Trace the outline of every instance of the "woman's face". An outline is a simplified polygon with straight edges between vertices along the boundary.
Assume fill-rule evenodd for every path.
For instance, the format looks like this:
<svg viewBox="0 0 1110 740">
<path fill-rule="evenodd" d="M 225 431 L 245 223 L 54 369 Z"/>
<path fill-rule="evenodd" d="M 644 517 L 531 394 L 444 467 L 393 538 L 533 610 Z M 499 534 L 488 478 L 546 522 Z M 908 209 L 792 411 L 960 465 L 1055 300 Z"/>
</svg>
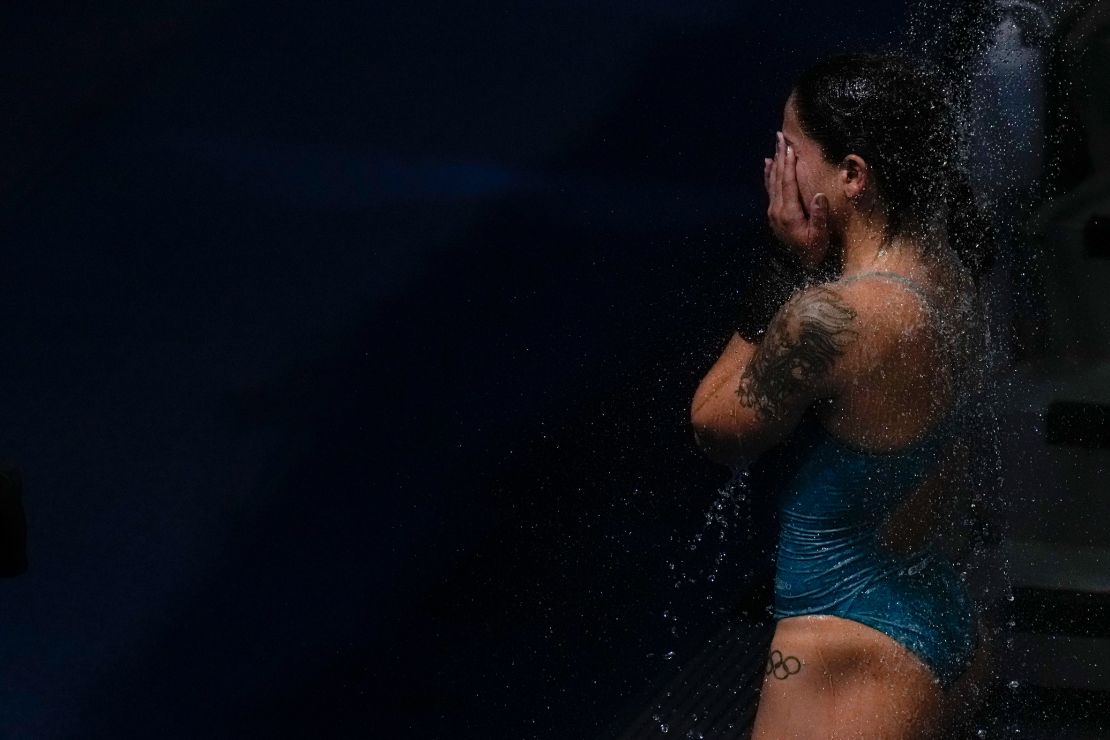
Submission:
<svg viewBox="0 0 1110 740">
<path fill-rule="evenodd" d="M 787 145 L 793 147 L 797 159 L 796 172 L 798 187 L 803 208 L 808 217 L 815 193 L 824 193 L 829 200 L 830 210 L 833 217 L 840 212 L 841 203 L 838 182 L 839 168 L 827 162 L 818 143 L 803 132 L 797 118 L 793 94 L 786 101 L 783 118 L 782 131 Z"/>
</svg>

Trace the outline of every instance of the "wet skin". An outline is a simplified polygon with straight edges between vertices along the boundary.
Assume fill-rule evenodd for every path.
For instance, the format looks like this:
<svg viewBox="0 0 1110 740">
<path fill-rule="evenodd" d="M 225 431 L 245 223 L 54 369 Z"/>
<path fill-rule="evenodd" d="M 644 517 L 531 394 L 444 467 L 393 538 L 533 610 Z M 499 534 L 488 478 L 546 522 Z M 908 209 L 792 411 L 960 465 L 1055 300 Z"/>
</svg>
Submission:
<svg viewBox="0 0 1110 740">
<path fill-rule="evenodd" d="M 953 363 L 965 361 L 912 294 L 886 281 L 860 280 L 852 283 L 828 282 L 798 291 L 779 311 L 758 346 L 734 335 L 695 393 L 690 415 L 699 442 L 710 456 L 726 465 L 742 466 L 789 436 L 806 410 L 817 405 L 821 422 L 831 434 L 857 447 L 878 452 L 896 451 L 918 438 L 945 414 L 954 400 Z M 985 665 L 987 650 L 980 650 L 974 667 L 949 692 L 942 691 L 926 665 L 892 638 L 866 625 L 831 615 L 781 619 L 772 643 L 753 737 L 928 737 L 941 735 Z M 819 146 L 801 130 L 789 99 L 773 157 L 763 160 L 769 222 L 780 243 L 810 269 L 822 264 L 835 240 L 842 245 L 842 275 L 878 270 L 896 272 L 931 291 L 939 304 L 971 288 L 969 278 L 945 244 L 928 257 L 911 242 L 880 251 L 883 226 L 866 162 L 853 155 L 841 163 L 827 163 Z M 937 525 L 937 514 L 965 462 L 958 441 L 947 451 L 946 459 L 889 520 L 882 537 L 893 549 L 915 547 Z"/>
</svg>

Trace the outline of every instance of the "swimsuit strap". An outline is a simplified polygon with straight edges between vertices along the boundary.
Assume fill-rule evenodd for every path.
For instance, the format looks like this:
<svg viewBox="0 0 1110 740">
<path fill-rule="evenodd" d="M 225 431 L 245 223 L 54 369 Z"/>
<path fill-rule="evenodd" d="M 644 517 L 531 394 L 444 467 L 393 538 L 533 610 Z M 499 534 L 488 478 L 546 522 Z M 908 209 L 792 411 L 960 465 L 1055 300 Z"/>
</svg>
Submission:
<svg viewBox="0 0 1110 740">
<path fill-rule="evenodd" d="M 920 284 L 907 278 L 900 274 L 888 271 L 871 271 L 867 272 L 859 273 L 841 279 L 841 282 L 850 282 L 867 277 L 878 277 L 892 280 L 900 284 L 914 293 L 921 299 L 925 307 L 931 312 L 935 312 L 935 308 L 929 295 Z"/>
<path fill-rule="evenodd" d="M 868 277 L 884 278 L 898 283 L 917 295 L 926 309 L 931 313 L 938 316 L 938 320 L 943 321 L 945 316 L 938 313 L 930 295 L 920 284 L 907 278 L 900 274 L 888 271 L 867 271 L 869 272 L 858 273 L 841 279 L 841 282 L 849 282 Z M 945 418 L 937 427 L 942 427 L 949 423 L 954 422 L 958 413 L 963 411 L 971 400 L 958 393 L 954 403 Z"/>
</svg>

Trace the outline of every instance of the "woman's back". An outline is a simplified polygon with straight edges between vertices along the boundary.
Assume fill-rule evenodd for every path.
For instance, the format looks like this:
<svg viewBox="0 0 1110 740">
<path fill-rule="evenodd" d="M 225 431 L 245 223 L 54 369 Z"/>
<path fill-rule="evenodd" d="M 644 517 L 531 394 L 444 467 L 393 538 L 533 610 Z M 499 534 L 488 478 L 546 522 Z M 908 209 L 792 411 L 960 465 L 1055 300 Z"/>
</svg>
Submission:
<svg viewBox="0 0 1110 740">
<path fill-rule="evenodd" d="M 785 103 L 773 157 L 763 160 L 769 226 L 785 253 L 771 249 L 754 282 L 762 291 L 746 291 L 732 337 L 693 395 L 690 424 L 705 454 L 734 468 L 781 469 L 778 621 L 756 721 L 756 737 L 825 736 L 849 733 L 878 737 L 926 736 L 939 730 L 986 654 L 966 590 L 949 561 L 926 546 L 937 526 L 932 503 L 959 497 L 970 445 L 962 443 L 965 410 L 973 409 L 985 376 L 981 355 L 987 335 L 972 276 L 981 276 L 994 250 L 989 226 L 975 204 L 963 158 L 963 139 L 944 79 L 926 64 L 897 55 L 850 54 L 823 59 L 800 76 Z M 841 279 L 815 285 L 804 278 L 830 266 Z"/>
<path fill-rule="evenodd" d="M 831 284 L 853 314 L 854 356 L 844 356 L 854 373 L 842 373 L 841 392 L 809 412 L 775 458 L 782 464 L 776 495 L 780 529 L 776 569 L 774 614 L 779 623 L 774 649 L 818 656 L 824 672 L 861 692 L 894 690 L 891 675 L 867 666 L 889 654 L 896 666 L 913 656 L 923 679 L 949 692 L 968 674 L 981 639 L 975 606 L 951 561 L 933 544 L 941 498 L 955 499 L 953 464 L 974 389 L 971 346 L 979 332 L 968 312 L 951 308 L 942 316 L 934 296 L 959 294 L 951 285 L 927 285 L 890 271 L 866 271 Z M 872 699 L 843 699 L 840 704 L 871 703 Z M 963 293 L 961 302 L 971 304 L 971 294 Z"/>
<path fill-rule="evenodd" d="M 951 269 L 922 270 L 912 279 L 904 271 L 868 270 L 843 277 L 829 284 L 854 313 L 853 328 L 858 336 L 841 357 L 843 379 L 836 395 L 820 412 L 823 425 L 837 438 L 854 447 L 873 452 L 892 452 L 909 446 L 979 391 L 975 347 L 983 339 L 975 304 L 975 288 L 964 272 Z"/>
<path fill-rule="evenodd" d="M 859 357 L 848 359 L 862 376 L 848 386 L 848 412 L 836 397 L 829 407 L 862 438 L 883 439 L 892 449 L 866 449 L 827 430 L 818 416 L 809 416 L 797 429 L 791 444 L 795 448 L 777 493 L 780 522 L 775 601 L 777 619 L 812 614 L 841 616 L 874 627 L 906 645 L 926 661 L 945 685 L 956 679 L 975 645 L 972 609 L 949 564 L 924 540 L 897 554 L 885 546 L 879 535 L 897 513 L 917 521 L 921 511 L 905 511 L 901 506 L 938 470 L 959 429 L 960 404 L 954 402 L 956 368 L 944 366 L 950 358 L 926 289 L 896 272 L 873 271 L 856 274 L 837 282 L 838 291 L 853 311 Z M 863 280 L 884 282 L 884 286 L 850 293 L 845 287 Z M 850 412 L 863 409 L 868 416 L 852 418 Z M 867 307 L 859 304 L 868 297 L 877 302 Z M 908 294 L 915 306 L 902 300 Z"/>
</svg>

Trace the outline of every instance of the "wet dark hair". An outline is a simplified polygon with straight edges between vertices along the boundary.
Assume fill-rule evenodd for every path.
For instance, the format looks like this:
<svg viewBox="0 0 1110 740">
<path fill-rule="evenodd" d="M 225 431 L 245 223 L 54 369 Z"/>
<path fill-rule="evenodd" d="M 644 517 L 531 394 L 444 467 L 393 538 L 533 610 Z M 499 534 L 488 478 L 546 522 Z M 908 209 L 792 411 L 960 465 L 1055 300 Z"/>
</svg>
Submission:
<svg viewBox="0 0 1110 740">
<path fill-rule="evenodd" d="M 857 154 L 868 163 L 877 192 L 878 202 L 887 219 L 887 240 L 897 236 L 923 237 L 927 245 L 932 231 L 944 225 L 950 245 L 977 281 L 993 262 L 995 247 L 992 224 L 979 207 L 967 175 L 961 131 L 951 101 L 955 99 L 937 71 L 925 62 L 898 54 L 843 54 L 823 59 L 800 76 L 793 90 L 795 110 L 802 130 L 820 145 L 827 161 L 839 165 L 849 154 Z"/>
</svg>

